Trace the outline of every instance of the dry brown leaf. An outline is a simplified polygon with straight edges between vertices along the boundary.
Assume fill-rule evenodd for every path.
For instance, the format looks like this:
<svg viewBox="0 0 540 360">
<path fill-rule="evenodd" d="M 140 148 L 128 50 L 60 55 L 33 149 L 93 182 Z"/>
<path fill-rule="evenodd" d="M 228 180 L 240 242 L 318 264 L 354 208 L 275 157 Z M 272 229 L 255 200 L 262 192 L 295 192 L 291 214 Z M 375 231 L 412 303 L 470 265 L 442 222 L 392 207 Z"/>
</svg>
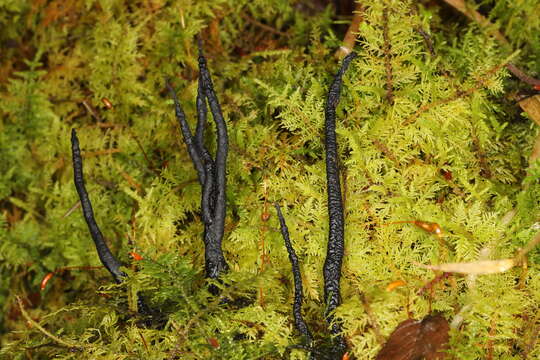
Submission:
<svg viewBox="0 0 540 360">
<path fill-rule="evenodd" d="M 491 274 L 504 272 L 512 268 L 516 263 L 514 259 L 504 259 L 500 260 L 487 260 L 470 262 L 454 263 L 447 263 L 436 265 L 429 265 L 417 264 L 422 267 L 433 270 L 446 272 L 478 275 L 485 274 Z"/>
<path fill-rule="evenodd" d="M 389 337 L 386 343 L 378 354 L 375 360 L 414 360 L 418 359 L 433 360 L 441 360 L 445 358 L 445 351 L 448 347 L 449 335 L 449 325 L 446 319 L 440 315 L 428 315 L 422 321 L 411 319 L 405 320 L 399 324 Z"/>
<path fill-rule="evenodd" d="M 539 125 L 540 125 L 540 95 L 534 95 L 536 96 L 529 97 L 523 100 L 519 101 L 519 104 L 523 111 L 525 111 L 529 117 Z"/>
</svg>

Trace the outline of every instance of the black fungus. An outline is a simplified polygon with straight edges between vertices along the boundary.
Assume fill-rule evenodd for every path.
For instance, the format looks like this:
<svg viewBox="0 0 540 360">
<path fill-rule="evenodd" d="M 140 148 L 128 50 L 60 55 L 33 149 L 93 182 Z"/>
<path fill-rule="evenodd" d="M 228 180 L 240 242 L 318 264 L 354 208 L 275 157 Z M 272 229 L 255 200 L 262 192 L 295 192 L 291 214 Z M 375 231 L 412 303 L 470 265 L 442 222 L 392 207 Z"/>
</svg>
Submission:
<svg viewBox="0 0 540 360">
<path fill-rule="evenodd" d="M 276 202 L 275 206 L 280 224 L 281 232 L 289 257 L 291 263 L 294 280 L 294 287 L 295 291 L 294 294 L 293 315 L 295 320 L 295 324 L 298 330 L 305 339 L 307 347 L 310 348 L 313 338 L 309 329 L 303 318 L 302 314 L 303 288 L 298 258 L 291 243 L 287 226 L 279 206 Z"/>
<path fill-rule="evenodd" d="M 113 255 L 105 242 L 102 234 L 95 220 L 91 202 L 85 187 L 83 172 L 83 167 L 81 153 L 78 140 L 75 129 L 72 129 L 71 137 L 75 187 L 78 193 L 81 202 L 83 214 L 89 229 L 92 238 L 95 244 L 98 255 L 102 263 L 111 274 L 116 282 L 120 283 L 125 275 L 120 269 L 121 264 Z"/>
<path fill-rule="evenodd" d="M 85 187 L 82 160 L 79 142 L 75 129 L 72 129 L 71 137 L 74 174 L 74 183 L 79 196 L 84 217 L 88 226 L 91 236 L 95 244 L 98 255 L 102 263 L 112 275 L 116 283 L 121 283 L 126 274 L 120 270 L 121 264 L 111 252 L 104 240 L 103 236 L 95 220 L 92 205 Z M 139 315 L 154 315 L 155 312 L 147 306 L 142 295 L 138 294 L 137 301 Z M 145 322 L 145 324 L 150 325 L 150 322 Z"/>
<path fill-rule="evenodd" d="M 356 57 L 356 53 L 352 52 L 344 58 L 343 62 L 330 87 L 325 108 L 325 133 L 326 165 L 329 223 L 329 235 L 326 258 L 323 269 L 324 281 L 324 292 L 326 303 L 326 316 L 327 322 L 332 324 L 331 331 L 333 335 L 337 335 L 342 331 L 339 323 L 333 321 L 333 311 L 341 304 L 340 285 L 341 270 L 344 252 L 344 217 L 338 163 L 338 156 L 336 132 L 336 108 L 339 102 L 343 75 L 352 60 Z M 345 340 L 339 335 L 336 339 L 336 347 L 345 350 Z"/>
<path fill-rule="evenodd" d="M 213 87 L 212 81 L 200 43 L 199 44 L 199 74 L 198 93 L 196 101 L 198 119 L 194 137 L 191 132 L 184 113 L 180 105 L 175 92 L 170 84 L 166 84 L 173 98 L 175 105 L 175 111 L 185 143 L 197 173 L 202 190 L 201 201 L 201 212 L 204 225 L 205 263 L 206 276 L 213 279 L 218 278 L 221 273 L 227 271 L 229 267 L 223 255 L 222 242 L 224 231 L 226 208 L 226 163 L 228 152 L 228 137 L 226 124 L 222 114 L 220 105 Z M 215 160 L 210 154 L 204 143 L 204 135 L 207 119 L 207 101 L 217 130 L 217 146 Z M 210 289 L 215 292 L 215 288 Z"/>
</svg>

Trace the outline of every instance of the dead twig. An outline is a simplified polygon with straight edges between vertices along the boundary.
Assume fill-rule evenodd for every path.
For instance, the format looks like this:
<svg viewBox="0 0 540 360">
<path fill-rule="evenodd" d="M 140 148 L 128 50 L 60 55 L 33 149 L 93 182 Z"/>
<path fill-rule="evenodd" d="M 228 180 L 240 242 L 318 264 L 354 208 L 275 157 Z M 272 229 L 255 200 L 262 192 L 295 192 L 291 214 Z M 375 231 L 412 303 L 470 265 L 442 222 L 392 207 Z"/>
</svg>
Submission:
<svg viewBox="0 0 540 360">
<path fill-rule="evenodd" d="M 37 329 L 46 336 L 53 340 L 55 342 L 62 346 L 72 349 L 81 349 L 82 347 L 81 345 L 73 343 L 63 340 L 44 329 L 41 325 L 31 318 L 24 308 L 23 302 L 19 296 L 15 296 L 18 303 L 21 313 L 29 325 Z"/>
<path fill-rule="evenodd" d="M 509 43 L 505 36 L 486 18 L 481 14 L 475 10 L 471 8 L 466 4 L 465 0 L 442 0 L 469 18 L 477 23 L 482 27 L 487 29 L 488 33 L 493 36 L 502 43 L 509 46 Z"/>
<path fill-rule="evenodd" d="M 379 344 L 384 344 L 385 340 L 381 332 L 381 331 L 380 327 L 372 310 L 369 302 L 366 297 L 364 293 L 360 292 L 360 298 L 368 318 L 369 323 L 373 329 L 375 336 L 376 339 Z"/>
<path fill-rule="evenodd" d="M 359 2 L 357 2 L 354 9 L 352 21 L 347 31 L 343 40 L 343 45 L 336 51 L 335 56 L 336 58 L 340 59 L 349 54 L 353 50 L 356 39 L 358 35 L 359 30 L 359 26 L 363 19 L 363 8 Z"/>
<path fill-rule="evenodd" d="M 290 37 L 290 35 L 289 34 L 278 30 L 268 25 L 262 23 L 244 14 L 241 14 L 241 17 L 253 25 L 271 33 L 285 37 Z"/>
<path fill-rule="evenodd" d="M 523 82 L 528 84 L 534 87 L 539 86 L 540 86 L 540 80 L 530 76 L 525 73 L 512 63 L 508 63 L 506 66 L 509 71 L 515 76 Z"/>
</svg>

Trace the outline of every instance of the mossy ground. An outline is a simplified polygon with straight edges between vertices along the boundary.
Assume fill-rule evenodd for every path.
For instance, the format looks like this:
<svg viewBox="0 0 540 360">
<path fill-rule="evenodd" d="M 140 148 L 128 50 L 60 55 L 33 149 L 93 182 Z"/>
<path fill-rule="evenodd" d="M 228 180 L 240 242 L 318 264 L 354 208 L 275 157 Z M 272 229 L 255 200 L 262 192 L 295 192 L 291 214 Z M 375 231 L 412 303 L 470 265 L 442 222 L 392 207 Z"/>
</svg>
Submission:
<svg viewBox="0 0 540 360">
<path fill-rule="evenodd" d="M 0 308 L 0 359 L 254 359 L 307 358 L 305 352 L 286 348 L 299 342 L 292 320 L 292 274 L 272 203 L 281 203 L 301 265 L 305 295 L 304 316 L 319 343 L 329 334 L 324 319 L 322 272 L 328 233 L 323 136 L 325 94 L 340 63 L 334 57 L 351 17 L 340 17 L 322 1 L 250 0 L 189 1 L 53 0 L 18 1 L 0 0 Z M 451 332 L 451 354 L 458 359 L 533 359 L 540 356 L 540 346 L 536 340 L 540 322 L 540 250 L 531 251 L 527 267 L 475 278 L 453 275 L 419 296 L 417 292 L 436 275 L 416 264 L 474 261 L 485 251 L 491 260 L 511 257 L 538 232 L 540 201 L 540 162 L 528 162 L 539 129 L 516 104 L 515 94 L 528 86 L 511 77 L 503 66 L 510 60 L 537 78 L 540 73 L 540 6 L 538 1 L 478 1 L 477 7 L 509 41 L 504 43 L 442 2 L 373 1 L 363 1 L 363 16 L 355 49 L 359 54 L 346 74 L 337 119 L 345 205 L 345 259 L 341 283 L 343 303 L 336 311 L 352 354 L 359 359 L 374 358 L 391 329 L 410 315 L 418 319 L 435 310 L 450 320 L 463 316 L 462 326 Z M 209 294 L 205 285 L 199 184 L 179 132 L 163 78 L 170 77 L 193 129 L 196 121 L 197 55 L 195 36 L 201 32 L 210 69 L 228 126 L 230 145 L 224 251 L 231 270 L 220 287 L 236 302 L 224 303 Z M 69 134 L 76 127 L 81 142 L 87 186 L 98 222 L 113 251 L 127 266 L 130 281 L 115 287 L 105 270 L 60 272 L 40 292 L 40 283 L 46 274 L 60 267 L 101 265 L 79 209 L 68 212 L 79 201 L 73 184 Z M 161 309 L 165 324 L 146 326 L 136 314 L 136 292 L 144 293 L 153 309 Z M 439 223 L 446 235 L 440 239 L 410 224 L 383 224 L 417 219 Z M 20 297 L 29 316 L 54 337 L 27 322 L 15 298 Z M 430 34 L 436 55 L 432 55 L 418 28 Z M 406 284 L 388 292 L 385 286 L 399 279 Z M 134 250 L 145 258 L 135 263 L 127 254 Z M 386 46 L 383 14 L 385 5 L 388 17 Z M 207 144 L 215 144 L 215 134 L 208 135 Z M 388 88 L 393 88 L 393 102 L 388 101 Z"/>
</svg>

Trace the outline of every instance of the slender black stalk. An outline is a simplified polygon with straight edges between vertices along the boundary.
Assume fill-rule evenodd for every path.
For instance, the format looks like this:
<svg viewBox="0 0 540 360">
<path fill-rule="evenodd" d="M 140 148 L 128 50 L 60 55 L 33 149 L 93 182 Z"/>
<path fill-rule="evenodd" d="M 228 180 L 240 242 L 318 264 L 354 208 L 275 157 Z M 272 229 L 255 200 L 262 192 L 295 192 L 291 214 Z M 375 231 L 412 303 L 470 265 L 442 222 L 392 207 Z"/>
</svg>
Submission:
<svg viewBox="0 0 540 360">
<path fill-rule="evenodd" d="M 82 210 L 92 238 L 95 244 L 98 255 L 102 263 L 112 275 L 116 283 L 121 283 L 126 276 L 126 274 L 120 270 L 121 263 L 116 259 L 105 242 L 102 234 L 95 220 L 92 205 L 85 187 L 82 160 L 79 142 L 75 129 L 72 129 L 71 137 L 74 174 L 74 181 L 81 203 Z M 138 293 L 137 298 L 138 313 L 144 315 L 150 315 L 154 313 L 146 304 L 142 295 Z"/>
<path fill-rule="evenodd" d="M 202 189 L 201 208 L 203 221 L 206 225 L 210 225 L 213 221 L 214 208 L 215 202 L 215 186 L 214 182 L 215 174 L 215 165 L 208 150 L 204 144 L 204 131 L 207 120 L 207 108 L 202 76 L 199 74 L 198 92 L 196 101 L 198 120 L 195 135 L 195 144 L 200 155 L 201 155 L 204 167 L 205 177 L 204 183 L 201 183 Z"/>
<path fill-rule="evenodd" d="M 298 330 L 306 340 L 308 348 L 311 347 L 313 339 L 312 335 L 308 327 L 303 318 L 302 313 L 303 291 L 302 281 L 298 259 L 290 240 L 289 231 L 279 205 L 275 202 L 275 206 L 280 223 L 281 233 L 284 239 L 286 248 L 289 255 L 289 259 L 291 263 L 294 280 L 294 287 L 295 291 L 294 294 L 293 315 L 295 319 L 295 324 Z"/>
<path fill-rule="evenodd" d="M 356 57 L 356 53 L 352 52 L 344 58 L 341 67 L 336 75 L 328 93 L 327 102 L 325 108 L 325 131 L 326 165 L 329 221 L 329 237 L 327 249 L 327 256 L 325 261 L 323 270 L 324 278 L 324 289 L 326 304 L 326 317 L 328 324 L 333 322 L 333 311 L 341 304 L 340 287 L 340 282 L 342 262 L 344 253 L 344 217 L 338 163 L 338 156 L 336 132 L 336 108 L 339 102 L 343 75 L 353 58 Z M 341 326 L 337 323 L 333 323 L 331 330 L 332 334 L 337 336 L 341 331 Z M 337 337 L 337 346 L 345 350 L 345 343 L 343 337 Z"/>
<path fill-rule="evenodd" d="M 200 184 L 204 184 L 205 180 L 205 173 L 203 163 L 199 152 L 196 146 L 190 130 L 189 125 L 187 122 L 185 114 L 180 104 L 176 94 L 174 90 L 167 80 L 166 85 L 174 101 L 175 107 L 175 111 L 176 117 L 180 126 L 187 149 L 190 156 L 197 172 Z"/>
<path fill-rule="evenodd" d="M 214 182 L 215 176 L 214 163 L 209 154 L 206 151 L 203 156 L 205 162 L 206 180 L 203 185 L 201 203 L 203 221 L 206 225 L 210 226 L 213 222 L 213 218 L 215 203 L 215 186 Z"/>
<path fill-rule="evenodd" d="M 111 274 L 116 282 L 119 284 L 126 275 L 120 269 L 121 264 L 113 255 L 105 242 L 102 234 L 95 220 L 91 202 L 85 187 L 83 173 L 83 167 L 81 153 L 78 140 L 75 129 L 72 129 L 71 137 L 74 174 L 74 180 L 77 192 L 81 201 L 82 210 L 92 238 L 95 244 L 98 255 L 102 263 L 108 270 Z"/>
<path fill-rule="evenodd" d="M 198 120 L 195 133 L 195 139 L 196 145 L 201 153 L 204 146 L 204 131 L 206 126 L 207 118 L 207 109 L 206 100 L 204 92 L 204 88 L 201 74 L 199 74 L 198 85 L 198 91 L 196 101 L 197 112 Z"/>
</svg>

